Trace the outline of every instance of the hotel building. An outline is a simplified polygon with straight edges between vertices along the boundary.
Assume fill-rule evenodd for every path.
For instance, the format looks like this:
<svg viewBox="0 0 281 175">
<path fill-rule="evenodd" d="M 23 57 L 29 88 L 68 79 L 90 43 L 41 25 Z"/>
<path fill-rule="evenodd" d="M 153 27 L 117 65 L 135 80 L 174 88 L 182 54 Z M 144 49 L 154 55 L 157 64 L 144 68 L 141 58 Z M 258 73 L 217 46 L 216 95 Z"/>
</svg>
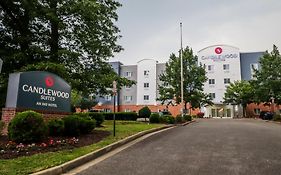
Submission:
<svg viewBox="0 0 281 175">
<path fill-rule="evenodd" d="M 241 114 L 241 109 L 239 106 L 223 104 L 223 96 L 228 85 L 232 82 L 239 80 L 249 80 L 253 78 L 253 68 L 259 68 L 259 60 L 263 53 L 264 52 L 255 52 L 241 53 L 237 47 L 226 45 L 215 45 L 204 48 L 198 52 L 198 63 L 205 65 L 208 80 L 204 83 L 204 92 L 209 94 L 213 97 L 214 106 L 202 107 L 200 110 L 205 113 L 205 117 L 222 117 L 231 118 Z M 160 111 L 166 109 L 166 105 L 161 105 L 161 102 L 156 100 L 159 96 L 158 89 L 158 85 L 164 83 L 159 80 L 159 75 L 165 72 L 165 63 L 160 63 L 153 59 L 143 59 L 135 65 L 124 65 L 119 62 L 109 62 L 113 68 L 119 75 L 128 79 L 136 81 L 136 84 L 131 87 L 124 87 L 117 93 L 116 104 L 116 111 L 136 111 L 136 112 L 144 106 L 147 106 L 154 112 Z M 95 107 L 95 109 L 101 109 L 105 111 L 113 111 L 113 98 L 110 96 L 101 97 L 97 98 L 98 103 Z M 180 105 L 175 106 L 168 106 L 168 109 L 174 116 L 180 113 Z M 251 106 L 248 110 L 257 116 L 262 107 L 255 106 Z M 200 109 L 192 111 L 192 114 L 196 114 Z"/>
</svg>

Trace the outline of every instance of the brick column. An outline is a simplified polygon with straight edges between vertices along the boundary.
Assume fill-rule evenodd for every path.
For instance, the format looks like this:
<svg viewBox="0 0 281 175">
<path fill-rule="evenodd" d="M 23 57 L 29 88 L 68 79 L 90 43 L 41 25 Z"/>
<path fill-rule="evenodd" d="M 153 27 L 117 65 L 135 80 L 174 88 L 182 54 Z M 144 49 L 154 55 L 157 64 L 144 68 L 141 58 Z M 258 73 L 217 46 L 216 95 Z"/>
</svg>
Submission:
<svg viewBox="0 0 281 175">
<path fill-rule="evenodd" d="M 4 123 L 5 124 L 4 127 L 2 134 L 5 135 L 9 134 L 8 133 L 8 125 L 10 122 L 15 116 L 18 112 L 22 112 L 26 110 L 25 109 L 9 108 L 2 108 L 2 120 Z M 66 112 L 60 112 L 42 111 L 34 110 L 34 111 L 39 113 L 42 114 L 44 121 L 47 122 L 50 120 L 55 119 L 60 119 L 72 113 Z"/>
<path fill-rule="evenodd" d="M 5 125 L 4 126 L 3 133 L 2 131 L 3 135 L 7 135 L 8 131 L 8 125 L 13 118 L 15 117 L 16 113 L 16 108 L 2 108 L 2 121 L 3 121 Z"/>
</svg>

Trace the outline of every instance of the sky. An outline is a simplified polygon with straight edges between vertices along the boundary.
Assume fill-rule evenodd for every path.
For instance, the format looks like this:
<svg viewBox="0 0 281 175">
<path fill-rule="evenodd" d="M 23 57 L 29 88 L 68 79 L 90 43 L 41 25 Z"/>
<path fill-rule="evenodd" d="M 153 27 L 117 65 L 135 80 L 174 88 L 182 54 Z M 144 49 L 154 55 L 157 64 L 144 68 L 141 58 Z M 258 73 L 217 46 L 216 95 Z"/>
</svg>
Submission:
<svg viewBox="0 0 281 175">
<path fill-rule="evenodd" d="M 281 0 L 116 0 L 123 5 L 117 11 L 119 18 L 116 24 L 120 31 L 121 39 L 117 42 L 125 49 L 116 55 L 109 61 L 119 61 L 126 65 L 137 64 L 137 62 L 143 59 L 154 59 L 162 63 L 167 62 L 171 53 L 177 53 L 180 48 L 180 22 L 182 22 L 182 33 L 183 47 L 188 46 L 192 48 L 195 55 L 200 50 L 211 45 L 222 44 L 232 45 L 239 48 L 240 52 L 271 51 L 274 43 L 278 48 L 281 53 Z"/>
</svg>

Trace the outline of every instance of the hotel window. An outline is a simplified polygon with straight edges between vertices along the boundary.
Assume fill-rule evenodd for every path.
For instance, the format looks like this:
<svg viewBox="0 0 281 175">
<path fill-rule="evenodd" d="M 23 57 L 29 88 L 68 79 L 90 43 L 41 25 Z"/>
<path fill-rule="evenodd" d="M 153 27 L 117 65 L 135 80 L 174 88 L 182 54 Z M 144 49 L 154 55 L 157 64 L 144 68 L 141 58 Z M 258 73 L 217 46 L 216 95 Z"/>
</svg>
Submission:
<svg viewBox="0 0 281 175">
<path fill-rule="evenodd" d="M 111 101 L 111 96 L 109 95 L 107 95 L 104 97 L 106 101 Z"/>
<path fill-rule="evenodd" d="M 144 88 L 149 88 L 149 83 L 144 83 Z"/>
<path fill-rule="evenodd" d="M 124 112 L 132 112 L 132 110 L 130 109 L 125 109 Z"/>
<path fill-rule="evenodd" d="M 224 84 L 230 84 L 230 78 L 224 78 Z"/>
<path fill-rule="evenodd" d="M 125 86 L 125 89 L 131 89 L 131 87 L 129 86 Z"/>
<path fill-rule="evenodd" d="M 209 79 L 209 84 L 215 84 L 215 79 Z"/>
<path fill-rule="evenodd" d="M 258 63 L 252 63 L 254 64 L 250 64 L 251 75 L 251 79 L 255 78 L 254 77 L 254 73 L 255 74 L 254 70 L 258 70 L 259 66 L 258 68 Z"/>
<path fill-rule="evenodd" d="M 144 76 L 148 76 L 149 75 L 149 71 L 147 70 L 144 71 Z"/>
<path fill-rule="evenodd" d="M 229 70 L 229 64 L 223 64 L 223 70 L 227 70 L 225 71 Z"/>
<path fill-rule="evenodd" d="M 113 111 L 109 108 L 107 108 L 103 110 L 105 111 L 103 112 L 111 112 Z"/>
<path fill-rule="evenodd" d="M 132 77 L 132 72 L 125 72 L 125 77 Z"/>
<path fill-rule="evenodd" d="M 124 100 L 128 102 L 131 101 L 132 101 L 132 96 L 124 96 Z"/>
<path fill-rule="evenodd" d="M 214 71 L 214 65 L 208 65 L 208 71 Z"/>
<path fill-rule="evenodd" d="M 261 108 L 255 108 L 254 111 L 255 115 L 260 115 L 261 110 L 259 109 Z"/>
<path fill-rule="evenodd" d="M 144 95 L 144 100 L 149 100 L 149 95 Z"/>
<path fill-rule="evenodd" d="M 215 93 L 209 93 L 209 96 L 212 98 L 210 99 L 215 99 Z"/>
</svg>

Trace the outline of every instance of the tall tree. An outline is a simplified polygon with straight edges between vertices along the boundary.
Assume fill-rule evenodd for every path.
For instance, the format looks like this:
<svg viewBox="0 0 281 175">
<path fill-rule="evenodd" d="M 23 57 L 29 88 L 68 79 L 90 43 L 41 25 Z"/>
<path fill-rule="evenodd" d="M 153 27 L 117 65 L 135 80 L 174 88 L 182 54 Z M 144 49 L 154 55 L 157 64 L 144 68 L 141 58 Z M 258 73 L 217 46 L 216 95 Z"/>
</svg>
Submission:
<svg viewBox="0 0 281 175">
<path fill-rule="evenodd" d="M 112 0 L 30 0 L 26 1 L 16 0 L 2 0 L 0 3 L 0 51 L 1 57 L 4 61 L 2 73 L 0 75 L 0 99 L 5 99 L 8 77 L 9 73 L 18 71 L 35 70 L 46 70 L 58 74 L 70 82 L 73 88 L 84 93 L 100 93 L 98 94 L 108 93 L 105 87 L 110 87 L 112 77 L 119 80 L 121 84 L 130 82 L 117 76 L 106 61 L 116 53 L 122 50 L 121 46 L 117 44 L 117 40 L 120 38 L 119 31 L 114 22 L 118 20 L 116 9 L 122 5 Z M 2 100 L 0 106 L 4 105 Z"/>
<path fill-rule="evenodd" d="M 211 103 L 209 96 L 203 93 L 203 84 L 207 79 L 205 70 L 203 66 L 198 64 L 198 57 L 193 55 L 193 51 L 188 46 L 183 50 L 182 54 L 183 62 L 183 75 L 184 79 L 183 84 L 183 90 L 184 103 L 185 111 L 187 108 L 187 104 L 190 103 L 192 108 L 199 108 L 202 104 Z M 178 57 L 173 53 L 172 53 L 169 60 L 166 64 L 165 73 L 160 75 L 160 81 L 162 81 L 158 88 L 160 96 L 158 99 L 164 103 L 166 101 L 170 101 L 174 100 L 178 105 L 181 101 L 181 71 L 180 66 L 181 68 L 180 56 Z"/>
<path fill-rule="evenodd" d="M 275 103 L 279 105 L 281 104 L 281 66 L 280 68 L 281 62 L 281 57 L 277 47 L 273 44 L 273 51 L 269 53 L 267 50 L 265 53 L 260 59 L 259 63 L 261 68 L 257 70 L 253 70 L 255 71 L 254 78 L 251 82 L 255 90 L 255 102 L 260 103 L 260 102 L 268 104 L 272 102 L 272 98 L 274 98 Z"/>
<path fill-rule="evenodd" d="M 253 102 L 253 98 L 254 90 L 250 83 L 247 81 L 243 80 L 241 81 L 235 81 L 234 83 L 230 83 L 230 85 L 228 86 L 224 95 L 224 103 L 235 105 L 242 105 L 243 111 L 243 117 L 247 116 L 246 115 L 246 111 L 245 110 L 248 104 L 252 103 Z"/>
</svg>

